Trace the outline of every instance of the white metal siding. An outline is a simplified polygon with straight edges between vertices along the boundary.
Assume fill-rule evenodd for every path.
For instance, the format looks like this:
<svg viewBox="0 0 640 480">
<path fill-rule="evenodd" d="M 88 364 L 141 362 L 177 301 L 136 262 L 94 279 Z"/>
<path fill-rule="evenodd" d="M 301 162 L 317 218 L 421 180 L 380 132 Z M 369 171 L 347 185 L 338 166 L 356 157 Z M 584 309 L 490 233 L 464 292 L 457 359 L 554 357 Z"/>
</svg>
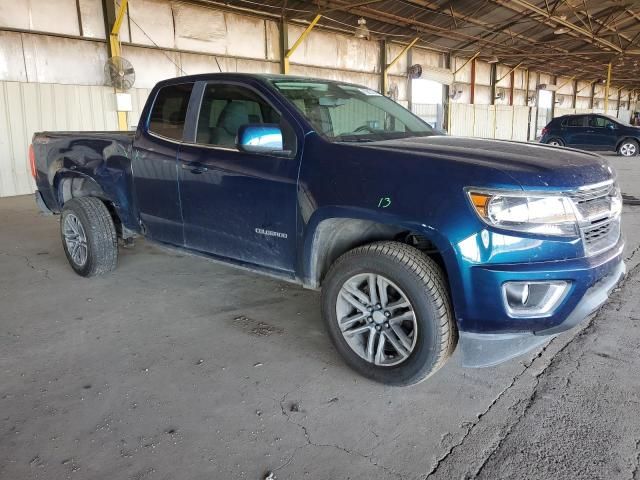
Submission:
<svg viewBox="0 0 640 480">
<path fill-rule="evenodd" d="M 28 163 L 28 147 L 35 131 L 58 131 L 117 130 L 117 120 L 113 90 L 107 87 L 13 82 L 0 82 L 0 197 L 32 193 L 35 190 Z M 134 112 L 129 113 L 129 125 L 136 125 L 149 92 L 149 89 L 135 89 L 131 91 Z"/>
</svg>

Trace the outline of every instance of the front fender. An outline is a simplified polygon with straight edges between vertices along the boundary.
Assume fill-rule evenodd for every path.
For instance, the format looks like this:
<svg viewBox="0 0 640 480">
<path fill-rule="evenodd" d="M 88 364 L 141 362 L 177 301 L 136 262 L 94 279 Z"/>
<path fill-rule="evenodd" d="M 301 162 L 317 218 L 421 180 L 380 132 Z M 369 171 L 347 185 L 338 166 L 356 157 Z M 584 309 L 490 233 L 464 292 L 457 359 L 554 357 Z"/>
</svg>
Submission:
<svg viewBox="0 0 640 480">
<path fill-rule="evenodd" d="M 335 259 L 332 254 L 336 252 L 342 253 L 357 246 L 379 240 L 388 240 L 403 232 L 410 232 L 423 236 L 435 245 L 444 258 L 451 252 L 451 245 L 446 237 L 432 226 L 411 220 L 395 214 L 355 207 L 333 206 L 326 206 L 316 210 L 309 219 L 303 233 L 302 255 L 300 261 L 303 281 L 306 286 L 317 288 L 328 265 Z"/>
</svg>

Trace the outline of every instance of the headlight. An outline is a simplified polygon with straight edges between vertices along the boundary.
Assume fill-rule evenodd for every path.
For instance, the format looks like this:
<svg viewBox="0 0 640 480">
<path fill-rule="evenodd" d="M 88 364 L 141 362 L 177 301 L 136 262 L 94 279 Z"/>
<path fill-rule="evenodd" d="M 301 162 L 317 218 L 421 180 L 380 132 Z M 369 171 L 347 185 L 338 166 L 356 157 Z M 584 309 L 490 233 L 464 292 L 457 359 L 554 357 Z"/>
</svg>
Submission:
<svg viewBox="0 0 640 480">
<path fill-rule="evenodd" d="M 555 195 L 534 194 L 528 195 L 524 192 L 496 191 L 483 191 L 468 189 L 467 193 L 475 210 L 482 220 L 490 225 L 510 230 L 548 235 L 569 236 L 578 236 L 576 213 L 571 200 L 565 196 Z"/>
</svg>

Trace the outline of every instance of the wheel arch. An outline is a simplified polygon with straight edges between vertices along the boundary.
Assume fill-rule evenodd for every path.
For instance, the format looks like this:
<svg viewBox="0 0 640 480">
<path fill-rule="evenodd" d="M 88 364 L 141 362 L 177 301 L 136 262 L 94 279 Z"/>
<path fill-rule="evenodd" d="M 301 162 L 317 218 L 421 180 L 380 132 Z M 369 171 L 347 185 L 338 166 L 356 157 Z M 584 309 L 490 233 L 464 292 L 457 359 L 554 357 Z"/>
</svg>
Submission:
<svg viewBox="0 0 640 480">
<path fill-rule="evenodd" d="M 637 144 L 635 145 L 640 145 L 640 140 L 637 138 L 630 135 L 626 135 L 628 136 L 624 136 L 617 142 L 616 147 L 616 151 L 618 151 L 618 150 L 623 143 L 627 140 L 631 140 L 635 142 Z"/>
<path fill-rule="evenodd" d="M 344 210 L 331 212 L 324 215 L 315 215 L 308 225 L 304 243 L 303 266 L 303 282 L 306 287 L 316 289 L 320 287 L 329 268 L 338 257 L 352 249 L 375 241 L 394 240 L 411 245 L 423 251 L 436 260 L 447 276 L 446 263 L 441 255 L 451 246 L 436 230 L 425 225 L 388 216 L 382 216 L 374 212 L 357 212 Z"/>
<path fill-rule="evenodd" d="M 559 146 L 566 146 L 566 142 L 561 136 L 555 135 L 550 135 L 550 138 L 547 139 L 545 143 L 549 145 L 552 141 L 556 140 L 559 144 Z"/>
<path fill-rule="evenodd" d="M 73 198 L 92 197 L 98 198 L 104 203 L 112 218 L 118 235 L 120 237 L 126 236 L 127 229 L 123 227 L 123 225 L 120 214 L 116 205 L 99 184 L 94 179 L 87 175 L 77 172 L 62 170 L 55 175 L 53 182 L 53 188 L 59 205 L 62 210 L 64 204 Z"/>
</svg>

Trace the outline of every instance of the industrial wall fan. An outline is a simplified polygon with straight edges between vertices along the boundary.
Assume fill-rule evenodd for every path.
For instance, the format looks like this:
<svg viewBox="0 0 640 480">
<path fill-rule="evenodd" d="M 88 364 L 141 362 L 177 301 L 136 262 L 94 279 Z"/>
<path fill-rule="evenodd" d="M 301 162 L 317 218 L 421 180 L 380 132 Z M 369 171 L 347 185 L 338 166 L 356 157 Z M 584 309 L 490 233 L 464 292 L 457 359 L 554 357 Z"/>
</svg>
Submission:
<svg viewBox="0 0 640 480">
<path fill-rule="evenodd" d="M 421 65 L 419 64 L 413 64 L 415 65 L 411 65 L 408 69 L 408 77 L 411 79 L 417 79 L 421 78 L 423 70 Z"/>
<path fill-rule="evenodd" d="M 454 101 L 460 99 L 463 93 L 463 87 L 457 83 L 453 83 L 449 88 L 449 98 Z"/>
<path fill-rule="evenodd" d="M 104 67 L 105 78 L 107 85 L 115 87 L 117 89 L 125 91 L 131 89 L 135 82 L 135 71 L 131 63 L 127 59 L 117 56 L 109 58 Z"/>
</svg>

